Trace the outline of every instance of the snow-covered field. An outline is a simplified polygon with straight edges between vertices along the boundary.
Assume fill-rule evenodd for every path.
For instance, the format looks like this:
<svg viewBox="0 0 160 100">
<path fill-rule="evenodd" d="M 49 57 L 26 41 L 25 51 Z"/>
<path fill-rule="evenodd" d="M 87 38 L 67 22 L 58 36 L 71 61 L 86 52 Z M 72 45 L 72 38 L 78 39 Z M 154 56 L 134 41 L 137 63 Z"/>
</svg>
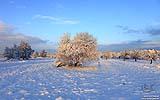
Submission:
<svg viewBox="0 0 160 100">
<path fill-rule="evenodd" d="M 95 71 L 86 71 L 66 70 L 62 68 L 56 68 L 53 64 L 53 59 L 38 59 L 40 60 L 18 61 L 10 61 L 0 62 L 0 100 L 58 100 L 92 100 L 96 99 L 101 100 L 145 100 L 145 98 L 151 98 L 151 97 L 155 100 L 160 100 L 160 69 L 156 68 L 157 64 L 160 64 L 160 61 L 153 62 L 153 64 L 149 64 L 149 61 L 142 61 L 134 62 L 133 60 L 125 61 L 110 59 L 112 60 L 101 60 L 99 65 L 96 63 L 92 63 L 92 66 L 96 66 L 99 68 Z M 147 99 L 150 100 L 152 99 Z"/>
</svg>

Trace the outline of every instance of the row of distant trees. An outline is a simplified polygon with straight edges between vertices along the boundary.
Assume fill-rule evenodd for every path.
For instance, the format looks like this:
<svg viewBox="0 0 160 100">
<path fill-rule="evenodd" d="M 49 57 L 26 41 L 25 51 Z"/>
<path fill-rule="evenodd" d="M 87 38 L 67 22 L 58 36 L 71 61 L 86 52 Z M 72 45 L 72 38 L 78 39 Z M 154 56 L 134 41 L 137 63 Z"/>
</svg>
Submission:
<svg viewBox="0 0 160 100">
<path fill-rule="evenodd" d="M 41 57 L 47 57 L 47 52 L 44 50 L 43 50 L 39 52 L 37 51 L 32 54 L 33 59 L 34 58 Z"/>
<path fill-rule="evenodd" d="M 152 64 L 152 62 L 158 59 L 160 59 L 160 51 L 152 49 L 153 50 L 127 50 L 119 52 L 106 52 L 102 53 L 101 58 L 109 59 L 112 58 L 116 58 L 123 59 L 125 61 L 127 59 L 134 59 L 135 61 L 136 63 L 136 61 L 141 59 L 142 60 L 150 60 L 150 64 Z"/>
<path fill-rule="evenodd" d="M 20 59 L 24 60 L 27 60 L 32 57 L 36 58 L 39 57 L 47 57 L 47 52 L 44 50 L 43 50 L 40 52 L 34 52 L 34 51 L 31 47 L 27 42 L 21 41 L 22 42 L 18 45 L 14 44 L 13 47 L 6 47 L 4 51 L 3 56 L 7 58 L 7 60 L 11 59 L 15 59 L 22 60 Z"/>
</svg>

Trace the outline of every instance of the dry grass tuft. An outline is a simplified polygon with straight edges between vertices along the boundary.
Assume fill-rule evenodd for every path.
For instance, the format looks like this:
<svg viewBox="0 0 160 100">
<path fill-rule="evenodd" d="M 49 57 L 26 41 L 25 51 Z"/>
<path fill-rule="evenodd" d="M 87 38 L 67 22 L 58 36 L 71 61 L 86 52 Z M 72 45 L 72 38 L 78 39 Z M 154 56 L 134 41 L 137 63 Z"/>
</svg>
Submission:
<svg viewBox="0 0 160 100">
<path fill-rule="evenodd" d="M 156 67 L 160 69 L 160 64 L 157 64 Z"/>
<path fill-rule="evenodd" d="M 63 66 L 64 69 L 71 70 L 84 71 L 96 71 L 97 69 L 97 67 L 95 66 L 75 66 L 77 67 L 73 66 Z"/>
</svg>

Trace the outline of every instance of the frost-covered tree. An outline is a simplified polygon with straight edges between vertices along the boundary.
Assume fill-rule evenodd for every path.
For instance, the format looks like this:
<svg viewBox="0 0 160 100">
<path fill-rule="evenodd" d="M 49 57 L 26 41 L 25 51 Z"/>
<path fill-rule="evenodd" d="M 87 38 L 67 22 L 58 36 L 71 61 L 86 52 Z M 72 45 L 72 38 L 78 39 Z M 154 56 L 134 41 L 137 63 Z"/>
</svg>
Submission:
<svg viewBox="0 0 160 100">
<path fill-rule="evenodd" d="M 76 64 L 85 62 L 86 61 L 94 60 L 97 59 L 98 52 L 97 51 L 97 41 L 93 36 L 86 32 L 80 32 L 82 33 L 77 33 L 77 34 L 73 39 L 73 47 L 72 45 L 73 49 L 73 55 L 72 55 L 74 59 L 73 58 L 73 62 L 75 65 L 76 67 Z"/>
<path fill-rule="evenodd" d="M 138 50 L 134 50 L 130 52 L 131 59 L 132 57 L 135 61 L 135 63 L 140 56 L 141 58 L 141 52 Z"/>
<path fill-rule="evenodd" d="M 20 59 L 20 52 L 18 47 L 15 43 L 12 49 L 13 58 L 16 59 Z"/>
<path fill-rule="evenodd" d="M 11 59 L 12 57 L 11 49 L 8 47 L 6 47 L 4 51 L 3 56 L 7 58 L 7 60 Z"/>
<path fill-rule="evenodd" d="M 129 52 L 125 50 L 126 51 L 121 52 L 121 57 L 123 58 L 123 62 L 124 61 L 130 57 L 130 53 Z"/>
<path fill-rule="evenodd" d="M 64 35 L 62 36 L 60 41 L 59 44 L 57 51 L 56 58 L 59 59 L 57 60 L 66 64 L 69 64 L 71 60 L 71 56 L 70 58 L 72 52 L 71 49 L 71 43 L 72 45 L 70 37 L 68 34 L 69 33 L 64 33 Z"/>
<path fill-rule="evenodd" d="M 35 58 L 39 57 L 39 51 L 38 53 L 37 51 L 33 53 L 32 56 L 33 57 Z"/>
<path fill-rule="evenodd" d="M 31 47 L 28 43 L 22 42 L 21 42 L 19 46 L 15 45 L 11 48 L 6 47 L 4 51 L 4 57 L 8 58 L 6 59 L 8 60 L 12 58 L 15 59 L 21 59 L 19 58 L 25 59 L 29 59 L 30 58 L 32 53 L 33 53 L 34 49 L 33 51 Z"/>
<path fill-rule="evenodd" d="M 107 60 L 108 59 L 109 59 L 113 57 L 113 53 L 111 52 L 106 52 L 102 53 L 101 59 L 102 58 L 103 58 Z"/>
<path fill-rule="evenodd" d="M 86 32 L 80 32 L 82 33 L 77 33 L 75 37 L 72 40 L 68 34 L 64 34 L 64 35 L 61 39 L 61 40 L 59 44 L 57 55 L 57 57 L 59 60 L 67 65 L 76 66 L 78 66 L 83 63 L 87 61 L 93 60 L 97 59 L 98 52 L 97 51 L 97 42 L 95 38 L 93 36 Z"/>
<path fill-rule="evenodd" d="M 160 51 L 157 52 L 158 58 L 159 60 L 160 58 Z"/>
<path fill-rule="evenodd" d="M 40 57 L 47 57 L 47 52 L 44 50 L 43 49 L 40 53 Z"/>
<path fill-rule="evenodd" d="M 146 54 L 149 60 L 150 60 L 150 64 L 154 63 L 153 62 L 153 59 L 155 62 L 158 57 L 157 53 L 158 54 L 159 53 L 155 50 L 147 50 Z"/>
<path fill-rule="evenodd" d="M 23 41 L 20 43 L 19 49 L 20 53 L 20 58 L 25 59 L 29 60 L 27 59 L 31 58 L 31 53 L 32 55 L 33 51 L 30 45 L 27 43 Z"/>
</svg>

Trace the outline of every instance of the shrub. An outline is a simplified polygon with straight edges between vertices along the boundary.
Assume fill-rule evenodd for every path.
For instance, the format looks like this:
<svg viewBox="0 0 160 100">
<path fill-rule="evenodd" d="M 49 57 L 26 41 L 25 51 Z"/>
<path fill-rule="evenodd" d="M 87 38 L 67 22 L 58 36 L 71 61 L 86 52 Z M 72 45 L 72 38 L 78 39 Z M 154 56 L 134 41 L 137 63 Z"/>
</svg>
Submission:
<svg viewBox="0 0 160 100">
<path fill-rule="evenodd" d="M 33 53 L 32 56 L 34 58 L 35 58 L 39 57 L 39 53 L 37 51 Z"/>
<path fill-rule="evenodd" d="M 121 56 L 123 59 L 124 62 L 125 60 L 130 58 L 130 53 L 129 52 L 125 50 L 126 51 L 121 52 Z"/>
<path fill-rule="evenodd" d="M 22 41 L 19 46 L 15 45 L 11 48 L 7 47 L 5 48 L 4 52 L 3 56 L 4 55 L 5 58 L 6 56 L 7 60 L 12 59 L 20 59 L 18 60 L 22 59 L 25 60 L 23 59 L 29 60 L 27 59 L 31 58 L 31 54 L 35 51 L 33 50 L 32 50 L 31 46 L 27 43 Z"/>
<path fill-rule="evenodd" d="M 40 53 L 40 57 L 47 57 L 47 52 L 44 50 L 43 49 Z"/>
<path fill-rule="evenodd" d="M 63 37 L 62 37 L 57 51 L 58 51 L 56 55 L 57 55 L 56 58 L 61 62 L 65 63 L 67 65 L 74 66 L 78 66 L 83 64 L 84 62 L 93 60 L 97 59 L 98 55 L 97 48 L 97 42 L 96 40 L 93 36 L 86 32 L 80 32 L 82 33 L 77 33 L 75 37 L 72 40 L 70 37 L 66 32 Z"/>
<path fill-rule="evenodd" d="M 142 55 L 140 51 L 138 50 L 134 50 L 130 52 L 130 55 L 132 59 L 135 59 L 135 62 L 138 61 L 136 60 L 142 56 Z"/>
<path fill-rule="evenodd" d="M 150 60 L 150 64 L 154 63 L 153 62 L 153 59 L 155 62 L 158 57 L 158 52 L 155 50 L 147 50 L 146 55 L 146 57 Z"/>
</svg>

